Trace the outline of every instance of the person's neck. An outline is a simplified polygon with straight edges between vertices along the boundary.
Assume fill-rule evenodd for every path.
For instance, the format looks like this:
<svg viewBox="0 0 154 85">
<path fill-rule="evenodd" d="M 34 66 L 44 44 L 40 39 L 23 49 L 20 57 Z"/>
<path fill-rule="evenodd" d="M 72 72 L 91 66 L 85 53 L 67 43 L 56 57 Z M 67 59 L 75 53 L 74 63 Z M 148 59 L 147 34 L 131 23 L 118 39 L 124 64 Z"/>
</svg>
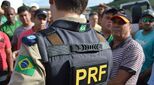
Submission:
<svg viewBox="0 0 154 85">
<path fill-rule="evenodd" d="M 143 34 L 145 35 L 151 32 L 153 30 L 151 29 L 147 30 L 143 30 Z"/>
<path fill-rule="evenodd" d="M 120 37 L 114 37 L 112 47 L 113 48 L 117 47 L 119 45 L 127 39 L 130 35 L 128 33 L 127 35 Z"/>
<path fill-rule="evenodd" d="M 33 25 L 33 22 L 29 22 L 28 24 L 23 24 L 24 27 L 28 27 Z"/>
<path fill-rule="evenodd" d="M 80 15 L 76 13 L 71 12 L 73 13 L 69 12 L 61 11 L 57 11 L 57 13 L 53 20 L 54 21 L 55 21 L 60 18 L 65 17 L 69 17 L 80 18 Z"/>
<path fill-rule="evenodd" d="M 15 24 L 16 21 L 8 21 L 7 23 L 11 25 L 11 24 Z"/>
<path fill-rule="evenodd" d="M 95 24 L 91 24 L 92 29 L 93 28 L 97 26 L 97 23 L 93 23 Z"/>
<path fill-rule="evenodd" d="M 122 44 L 122 41 L 114 40 L 113 41 L 112 48 L 116 48 L 121 42 Z"/>
<path fill-rule="evenodd" d="M 46 28 L 46 26 L 40 26 L 34 25 L 33 29 L 32 27 L 33 32 L 37 32 L 42 30 Z"/>
<path fill-rule="evenodd" d="M 37 26 L 35 26 L 32 28 L 33 32 L 38 32 L 39 31 L 39 27 Z"/>
<path fill-rule="evenodd" d="M 105 38 L 107 39 L 112 33 L 112 32 L 108 30 L 102 29 L 102 32 Z"/>
</svg>

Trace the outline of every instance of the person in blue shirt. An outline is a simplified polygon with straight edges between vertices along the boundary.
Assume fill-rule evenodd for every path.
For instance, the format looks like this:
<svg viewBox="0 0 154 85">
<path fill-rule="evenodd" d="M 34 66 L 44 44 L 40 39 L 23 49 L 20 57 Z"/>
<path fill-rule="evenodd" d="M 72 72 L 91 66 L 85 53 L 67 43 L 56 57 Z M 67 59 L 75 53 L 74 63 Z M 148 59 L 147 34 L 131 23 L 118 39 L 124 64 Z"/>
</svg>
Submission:
<svg viewBox="0 0 154 85">
<path fill-rule="evenodd" d="M 143 26 L 143 29 L 138 31 L 135 35 L 134 37 L 136 41 L 140 43 L 143 48 L 145 56 L 145 61 L 142 68 L 139 79 L 138 84 L 139 85 L 146 85 L 147 83 L 147 81 L 150 75 L 152 65 L 154 61 L 154 36 L 153 38 L 154 34 L 154 28 L 153 30 L 154 22 L 154 11 L 150 10 L 145 10 L 147 11 L 143 12 L 143 15 L 142 13 L 141 19 L 143 23 L 142 22 Z"/>
</svg>

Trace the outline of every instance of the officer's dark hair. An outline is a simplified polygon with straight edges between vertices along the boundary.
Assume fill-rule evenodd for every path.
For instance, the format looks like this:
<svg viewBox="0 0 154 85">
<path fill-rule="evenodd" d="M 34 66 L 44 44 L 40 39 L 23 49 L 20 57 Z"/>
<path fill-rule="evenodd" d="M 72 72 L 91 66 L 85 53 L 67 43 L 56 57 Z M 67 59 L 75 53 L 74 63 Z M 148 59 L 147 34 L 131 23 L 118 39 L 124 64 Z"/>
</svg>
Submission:
<svg viewBox="0 0 154 85">
<path fill-rule="evenodd" d="M 98 13 L 96 12 L 91 12 L 89 15 L 89 17 L 96 15 L 98 15 Z"/>
<path fill-rule="evenodd" d="M 19 14 L 26 11 L 30 12 L 30 8 L 27 6 L 20 6 L 17 11 L 18 15 Z"/>
<path fill-rule="evenodd" d="M 9 1 L 3 1 L 1 5 L 2 8 L 2 6 L 6 6 L 10 7 L 11 5 Z"/>
<path fill-rule="evenodd" d="M 88 0 L 55 0 L 55 3 L 58 10 L 67 11 L 74 12 L 80 14 L 85 10 L 88 3 Z"/>
<path fill-rule="evenodd" d="M 108 8 L 110 9 L 106 9 L 102 14 L 103 17 L 104 15 L 105 14 L 113 14 L 114 15 L 118 13 L 119 11 L 115 8 Z"/>
</svg>

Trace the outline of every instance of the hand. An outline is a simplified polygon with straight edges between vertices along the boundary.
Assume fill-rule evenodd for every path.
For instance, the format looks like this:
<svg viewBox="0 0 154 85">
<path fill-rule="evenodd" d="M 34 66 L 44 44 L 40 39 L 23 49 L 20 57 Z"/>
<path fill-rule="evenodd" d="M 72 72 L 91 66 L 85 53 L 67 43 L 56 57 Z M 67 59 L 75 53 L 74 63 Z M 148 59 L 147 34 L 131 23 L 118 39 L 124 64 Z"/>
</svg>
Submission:
<svg viewBox="0 0 154 85">
<path fill-rule="evenodd" d="M 7 85 L 9 83 L 12 73 L 12 72 L 11 70 L 8 74 L 6 79 L 5 82 Z"/>
</svg>

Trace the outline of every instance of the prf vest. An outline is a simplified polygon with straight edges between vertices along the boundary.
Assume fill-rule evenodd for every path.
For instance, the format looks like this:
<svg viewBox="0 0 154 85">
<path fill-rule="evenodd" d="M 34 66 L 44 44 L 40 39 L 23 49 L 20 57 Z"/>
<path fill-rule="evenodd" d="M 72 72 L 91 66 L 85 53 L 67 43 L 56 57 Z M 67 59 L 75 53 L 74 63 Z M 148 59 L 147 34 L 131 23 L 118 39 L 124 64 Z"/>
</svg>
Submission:
<svg viewBox="0 0 154 85">
<path fill-rule="evenodd" d="M 45 68 L 46 72 L 46 85 L 105 85 L 108 80 L 109 75 L 112 62 L 112 54 L 110 48 L 108 44 L 102 36 L 98 34 L 92 29 L 91 30 L 88 24 L 69 21 L 63 20 L 59 20 L 55 22 L 47 29 L 40 32 L 36 34 L 38 46 L 42 59 L 41 61 L 43 64 Z"/>
</svg>

